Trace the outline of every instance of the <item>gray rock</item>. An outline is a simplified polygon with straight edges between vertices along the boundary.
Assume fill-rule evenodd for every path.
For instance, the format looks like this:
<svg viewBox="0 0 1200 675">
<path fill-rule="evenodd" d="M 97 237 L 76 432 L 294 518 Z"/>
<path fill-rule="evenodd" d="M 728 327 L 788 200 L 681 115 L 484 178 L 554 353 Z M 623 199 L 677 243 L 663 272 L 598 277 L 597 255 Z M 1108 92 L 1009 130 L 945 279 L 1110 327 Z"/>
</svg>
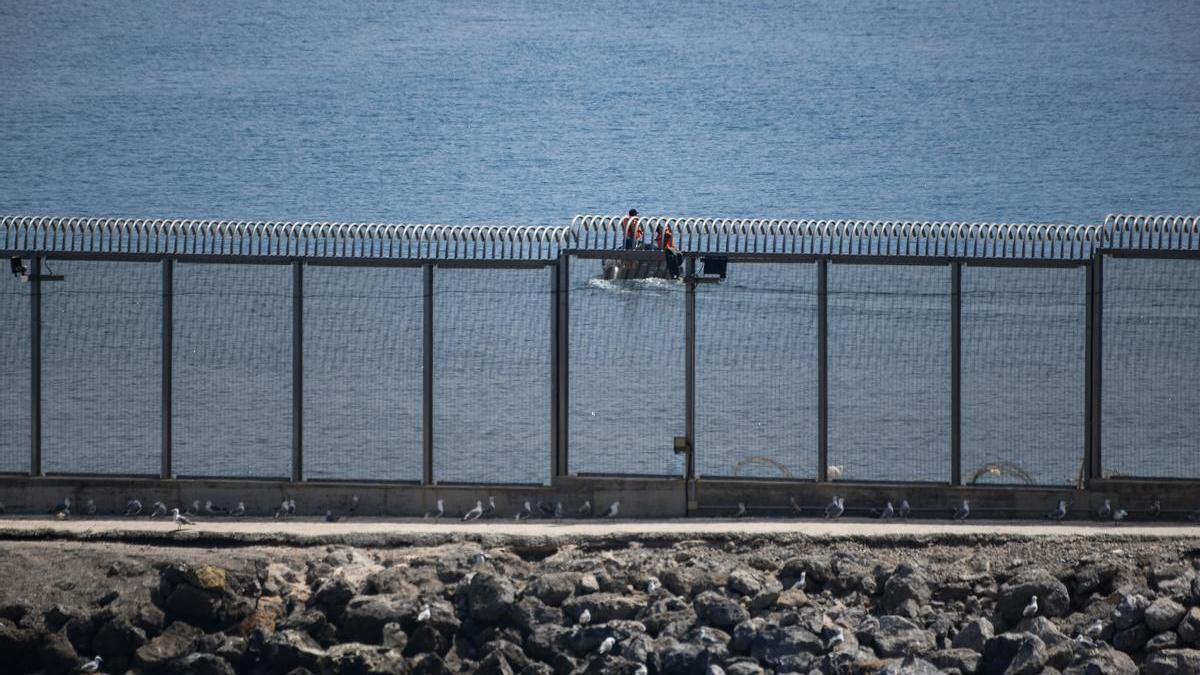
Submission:
<svg viewBox="0 0 1200 675">
<path fill-rule="evenodd" d="M 227 660 L 214 654 L 200 653 L 193 653 L 173 661 L 170 665 L 171 672 L 178 675 L 235 675 L 235 669 Z"/>
<path fill-rule="evenodd" d="M 408 638 L 400 623 L 395 622 L 390 622 L 381 627 L 381 636 L 380 645 L 385 648 L 392 649 L 403 652 L 407 643 Z"/>
<path fill-rule="evenodd" d="M 1176 649 L 1159 651 L 1149 655 L 1144 664 L 1142 672 L 1148 675 L 1171 675 L 1200 673 L 1200 650 L 1186 649 Z"/>
<path fill-rule="evenodd" d="M 595 574 L 590 573 L 581 575 L 575 590 L 576 595 L 580 595 L 601 592 L 601 586 Z"/>
<path fill-rule="evenodd" d="M 420 594 L 420 590 L 408 580 L 413 571 L 409 567 L 394 566 L 373 572 L 367 576 L 363 586 L 363 593 L 369 595 L 390 595 L 404 598 L 411 602 L 416 602 Z"/>
<path fill-rule="evenodd" d="M 479 675 L 513 675 L 515 671 L 502 652 L 494 651 L 486 655 L 475 672 Z"/>
<path fill-rule="evenodd" d="M 148 670 L 160 669 L 170 662 L 191 653 L 196 642 L 203 633 L 199 629 L 182 622 L 176 622 L 171 624 L 158 636 L 136 650 L 134 662 Z"/>
<path fill-rule="evenodd" d="M 1087 654 L 1063 671 L 1064 675 L 1138 675 L 1139 671 L 1137 666 L 1129 656 L 1110 647 L 1105 646 L 1101 648 L 1089 650 Z"/>
<path fill-rule="evenodd" d="M 264 652 L 267 660 L 271 662 L 273 667 L 285 672 L 293 668 L 302 667 L 311 669 L 315 668 L 325 653 L 312 637 L 300 630 L 283 630 L 275 633 L 267 639 Z"/>
<path fill-rule="evenodd" d="M 342 576 L 334 576 L 327 579 L 318 586 L 311 599 L 311 604 L 322 609 L 332 620 L 337 621 L 349 602 L 356 594 L 354 586 Z"/>
<path fill-rule="evenodd" d="M 320 671 L 326 675 L 343 674 L 368 675 L 384 675 L 405 672 L 406 666 L 404 659 L 396 651 L 364 644 L 351 642 L 333 646 L 319 660 Z"/>
<path fill-rule="evenodd" d="M 403 594 L 399 595 L 381 595 L 359 596 L 350 601 L 342 613 L 339 634 L 343 641 L 378 644 L 381 640 L 383 626 L 388 623 L 395 622 L 403 624 L 408 619 L 415 614 L 414 605 Z"/>
<path fill-rule="evenodd" d="M 1151 637 L 1144 646 L 1144 650 L 1148 652 L 1153 651 L 1158 651 L 1166 649 L 1177 649 L 1182 647 L 1178 634 L 1172 631 L 1157 634 Z"/>
<path fill-rule="evenodd" d="M 1037 636 L 1044 643 L 1046 651 L 1046 662 L 1049 666 L 1060 669 L 1069 665 L 1072 660 L 1074 652 L 1073 640 L 1059 630 L 1055 624 L 1045 617 L 1039 616 L 1022 620 L 1013 632 L 1026 632 Z"/>
<path fill-rule="evenodd" d="M 248 642 L 245 638 L 238 636 L 229 636 L 227 635 L 214 653 L 233 664 L 240 662 L 247 652 L 248 648 Z"/>
<path fill-rule="evenodd" d="M 802 572 L 806 575 L 807 588 L 810 592 L 826 584 L 832 578 L 832 568 L 831 561 L 827 558 L 807 557 L 790 559 L 784 562 L 777 575 L 784 589 L 790 588 L 800 576 Z"/>
<path fill-rule="evenodd" d="M 784 658 L 802 652 L 810 654 L 817 654 L 823 651 L 823 646 L 817 634 L 796 625 L 786 627 L 772 627 L 757 634 L 751 644 L 750 655 L 759 662 L 780 671 L 784 666 Z"/>
<path fill-rule="evenodd" d="M 1186 644 L 1191 645 L 1195 645 L 1200 644 L 1200 608 L 1194 607 L 1188 611 L 1180 622 L 1177 631 L 1181 641 Z"/>
<path fill-rule="evenodd" d="M 997 605 L 998 610 L 1007 621 L 1015 622 L 1023 618 L 1023 612 L 1033 595 L 1038 596 L 1039 616 L 1058 617 L 1066 616 L 1070 610 L 1070 599 L 1066 586 L 1051 574 L 1041 569 L 1033 569 L 1020 573 L 1000 587 Z"/>
<path fill-rule="evenodd" d="M 885 668 L 879 671 L 885 675 L 939 675 L 943 672 L 936 666 L 927 660 L 914 656 L 909 656 L 902 660 L 894 660 L 888 663 Z"/>
<path fill-rule="evenodd" d="M 952 641 L 952 647 L 956 649 L 970 649 L 977 652 L 982 653 L 987 641 L 995 635 L 994 628 L 991 622 L 985 618 L 976 618 L 966 623 Z"/>
<path fill-rule="evenodd" d="M 734 627 L 730 646 L 733 652 L 744 655 L 749 654 L 754 637 L 767 628 L 767 622 L 762 618 L 752 618 L 738 624 Z"/>
<path fill-rule="evenodd" d="M 1174 630 L 1187 611 L 1185 607 L 1169 598 L 1156 598 L 1145 611 L 1144 620 L 1151 632 L 1158 633 L 1170 630 Z"/>
<path fill-rule="evenodd" d="M 646 625 L 648 633 L 656 637 L 660 635 L 681 636 L 697 622 L 697 614 L 692 604 L 681 598 L 673 597 L 669 597 L 656 600 L 637 614 L 637 619 L 641 621 Z"/>
<path fill-rule="evenodd" d="M 1151 603 L 1146 597 L 1140 594 L 1124 594 L 1112 611 L 1110 617 L 1115 627 L 1119 631 L 1130 628 L 1144 619 L 1145 612 Z"/>
<path fill-rule="evenodd" d="M 98 630 L 92 642 L 93 652 L 105 659 L 106 668 L 116 671 L 123 671 L 128 661 L 136 650 L 147 643 L 148 639 L 144 630 L 131 624 L 128 620 L 122 617 L 117 617 L 103 624 Z M 4 653 L 4 649 L 0 648 L 0 653 Z"/>
<path fill-rule="evenodd" d="M 734 570 L 729 574 L 728 583 L 729 589 L 742 595 L 752 597 L 763 591 L 763 584 L 758 578 L 756 574 L 746 569 L 739 568 Z"/>
<path fill-rule="evenodd" d="M 671 593 L 688 598 L 692 596 L 697 586 L 701 584 L 702 574 L 698 569 L 687 567 L 676 567 L 667 569 L 660 573 L 660 579 L 663 584 Z"/>
<path fill-rule="evenodd" d="M 166 623 L 165 613 L 155 605 L 147 603 L 138 607 L 136 616 L 134 620 L 136 625 L 146 631 L 148 636 L 152 636 L 161 633 Z"/>
<path fill-rule="evenodd" d="M 1073 576 L 1070 580 L 1072 596 L 1079 605 L 1094 593 L 1108 594 L 1112 592 L 1114 581 L 1118 575 L 1119 569 L 1115 564 L 1105 562 L 1084 564 L 1075 568 Z"/>
<path fill-rule="evenodd" d="M 20 624 L 25 617 L 34 613 L 34 606 L 30 602 L 23 600 L 13 600 L 0 603 L 0 619 L 7 619 L 15 624 Z"/>
<path fill-rule="evenodd" d="M 583 656 L 593 653 L 605 639 L 611 637 L 618 642 L 623 642 L 635 636 L 644 634 L 645 626 L 636 621 L 615 620 L 604 624 L 585 626 L 570 632 L 564 642 L 573 654 Z"/>
<path fill-rule="evenodd" d="M 931 592 L 928 584 L 924 577 L 909 565 L 901 564 L 885 581 L 882 603 L 884 608 L 891 614 L 914 618 L 918 616 L 921 608 L 927 606 L 931 598 Z"/>
<path fill-rule="evenodd" d="M 631 596 L 612 593 L 595 593 L 587 595 L 574 597 L 563 604 L 563 612 L 575 622 L 585 609 L 591 614 L 591 623 L 601 623 L 613 620 L 627 620 L 635 618 L 644 607 L 644 601 Z"/>
<path fill-rule="evenodd" d="M 957 649 L 940 650 L 932 652 L 927 655 L 929 662 L 941 669 L 956 669 L 961 673 L 974 673 L 981 660 L 981 653 L 972 649 L 961 648 Z"/>
<path fill-rule="evenodd" d="M 534 596 L 547 605 L 556 607 L 560 605 L 573 594 L 579 582 L 581 575 L 573 572 L 554 572 L 536 576 L 526 587 L 525 593 Z"/>
<path fill-rule="evenodd" d="M 739 623 L 749 618 L 749 613 L 741 604 L 715 591 L 706 591 L 696 596 L 693 604 L 699 621 L 718 628 L 731 630 Z"/>
<path fill-rule="evenodd" d="M 755 661 L 736 661 L 726 666 L 725 671 L 727 675 L 764 675 L 763 669 Z"/>
<path fill-rule="evenodd" d="M 221 605 L 221 596 L 216 593 L 198 588 L 190 584 L 179 584 L 168 598 L 165 604 L 165 612 L 170 619 L 182 620 L 197 626 L 211 626 L 216 623 Z"/>
<path fill-rule="evenodd" d="M 528 596 L 523 598 L 512 606 L 509 613 L 509 619 L 523 634 L 528 635 L 538 624 L 564 624 L 564 615 L 561 609 L 545 605 L 542 601 L 535 597 Z"/>
<path fill-rule="evenodd" d="M 33 670 L 32 658 L 41 639 L 39 635 L 35 630 L 17 627 L 12 621 L 5 619 L 0 619 L 0 654 L 7 655 L 12 658 L 6 663 L 8 667 L 13 668 L 16 673 L 25 670 Z"/>
<path fill-rule="evenodd" d="M 413 631 L 407 642 L 404 653 L 410 657 L 428 653 L 435 653 L 444 657 L 451 643 L 443 634 L 427 623 L 420 623 Z"/>
<path fill-rule="evenodd" d="M 1142 650 L 1150 638 L 1150 632 L 1145 623 L 1138 623 L 1130 627 L 1116 632 L 1113 636 L 1112 642 L 1114 647 L 1128 654 L 1132 654 Z"/>
<path fill-rule="evenodd" d="M 478 573 L 472 579 L 468 588 L 468 601 L 471 617 L 477 620 L 491 623 L 499 620 L 505 616 L 515 601 L 515 591 L 512 584 L 507 578 L 487 573 Z"/>
<path fill-rule="evenodd" d="M 876 652 L 883 657 L 901 657 L 911 653 L 926 653 L 936 649 L 936 642 L 933 633 L 923 629 L 904 617 L 892 615 L 886 615 L 878 618 L 878 627 L 872 637 Z"/>
<path fill-rule="evenodd" d="M 505 659 L 514 670 L 522 670 L 532 663 L 531 659 L 526 655 L 519 645 L 504 639 L 499 639 L 487 643 L 480 649 L 481 653 L 488 654 L 494 652 L 498 652 L 503 655 Z"/>
<path fill-rule="evenodd" d="M 61 674 L 74 673 L 82 662 L 63 631 L 47 634 L 37 653 L 37 664 L 44 672 L 52 674 Z"/>
<path fill-rule="evenodd" d="M 992 637 L 985 646 L 979 671 L 980 675 L 1037 675 L 1045 666 L 1047 657 L 1044 643 L 1037 636 L 1027 633 L 1005 633 Z"/>
</svg>

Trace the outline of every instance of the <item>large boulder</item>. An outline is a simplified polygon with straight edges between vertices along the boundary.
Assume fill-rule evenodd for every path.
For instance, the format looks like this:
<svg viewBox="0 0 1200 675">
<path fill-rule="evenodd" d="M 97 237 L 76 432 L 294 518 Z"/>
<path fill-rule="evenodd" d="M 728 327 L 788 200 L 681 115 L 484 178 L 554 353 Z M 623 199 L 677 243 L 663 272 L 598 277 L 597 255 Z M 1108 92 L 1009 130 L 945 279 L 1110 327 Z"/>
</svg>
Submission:
<svg viewBox="0 0 1200 675">
<path fill-rule="evenodd" d="M 273 634 L 267 641 L 265 647 L 265 657 L 278 672 L 286 672 L 295 668 L 315 669 L 318 663 L 325 653 L 318 643 L 306 633 L 296 630 L 282 630 Z"/>
<path fill-rule="evenodd" d="M 902 564 L 889 576 L 884 584 L 884 591 L 882 601 L 883 607 L 891 614 L 915 619 L 919 614 L 920 609 L 928 604 L 931 598 L 931 593 L 927 580 L 911 566 Z"/>
<path fill-rule="evenodd" d="M 71 645 L 64 632 L 56 632 L 47 635 L 37 653 L 37 664 L 42 671 L 51 675 L 64 675 L 77 672 L 78 668 L 82 660 Z"/>
<path fill-rule="evenodd" d="M 363 582 L 363 593 L 369 595 L 391 595 L 404 597 L 411 601 L 415 602 L 420 594 L 419 589 L 408 580 L 413 571 L 407 567 L 395 566 L 371 572 Z"/>
<path fill-rule="evenodd" d="M 534 596 L 547 605 L 556 607 L 572 596 L 579 581 L 581 574 L 572 572 L 554 572 L 538 575 L 528 584 L 525 590 L 525 594 Z"/>
<path fill-rule="evenodd" d="M 637 598 L 613 593 L 595 593 L 586 595 L 574 597 L 570 599 L 562 605 L 563 612 L 574 621 L 578 621 L 584 610 L 588 611 L 592 623 L 601 623 L 614 620 L 623 620 L 634 619 L 644 607 L 645 603 Z"/>
<path fill-rule="evenodd" d="M 175 660 L 170 665 L 170 669 L 173 675 L 235 675 L 235 670 L 230 662 L 218 655 L 203 653 L 193 653 Z"/>
<path fill-rule="evenodd" d="M 1130 628 L 1144 619 L 1145 613 L 1151 604 L 1150 600 L 1140 594 L 1124 594 L 1112 611 L 1110 617 L 1115 627 L 1118 631 Z"/>
<path fill-rule="evenodd" d="M 6 666 L 12 668 L 17 672 L 28 670 L 33 670 L 33 663 L 40 637 L 35 630 L 17 627 L 12 621 L 5 619 L 0 619 L 0 653 L 11 657 Z"/>
<path fill-rule="evenodd" d="M 815 656 L 823 651 L 823 645 L 818 635 L 800 626 L 789 626 L 785 627 L 771 627 L 757 634 L 751 643 L 750 655 L 762 664 L 777 670 L 789 668 L 788 657 L 803 653 Z"/>
<path fill-rule="evenodd" d="M 166 615 L 169 619 L 182 620 L 197 626 L 214 626 L 219 619 L 219 613 L 221 606 L 221 597 L 220 593 L 202 588 L 189 584 L 179 584 L 169 596 L 165 604 Z"/>
<path fill-rule="evenodd" d="M 1151 632 L 1158 633 L 1175 629 L 1187 611 L 1184 606 L 1168 598 L 1163 597 L 1155 600 L 1145 609 L 1144 620 Z"/>
<path fill-rule="evenodd" d="M 1196 645 L 1200 644 L 1200 608 L 1194 606 L 1185 615 L 1179 623 L 1177 631 L 1181 641 L 1186 644 L 1192 645 Z"/>
<path fill-rule="evenodd" d="M 354 586 L 342 576 L 336 575 L 326 579 L 318 585 L 310 600 L 311 604 L 323 610 L 325 614 L 335 621 L 339 618 L 349 602 L 354 598 L 356 594 Z"/>
<path fill-rule="evenodd" d="M 753 571 L 743 568 L 737 568 L 730 572 L 727 584 L 729 589 L 744 596 L 752 597 L 755 596 L 763 590 L 763 583 Z"/>
<path fill-rule="evenodd" d="M 147 670 L 152 671 L 165 669 L 170 662 L 191 653 L 196 642 L 203 633 L 198 628 L 182 622 L 176 622 L 171 624 L 158 636 L 136 650 L 134 662 Z"/>
<path fill-rule="evenodd" d="M 1005 633 L 993 637 L 987 643 L 983 653 L 979 671 L 980 675 L 1038 675 L 1046 665 L 1047 657 L 1045 646 L 1041 639 L 1031 633 Z"/>
<path fill-rule="evenodd" d="M 1200 650 L 1186 649 L 1176 649 L 1156 652 L 1148 656 L 1142 671 L 1147 675 L 1168 675 L 1200 673 Z"/>
<path fill-rule="evenodd" d="M 980 652 L 970 649 L 960 649 L 935 650 L 927 655 L 929 661 L 942 670 L 954 669 L 961 673 L 974 673 L 977 669 L 982 658 Z"/>
<path fill-rule="evenodd" d="M 1001 586 L 997 606 L 1000 613 L 1007 621 L 1015 622 L 1023 618 L 1023 612 L 1033 596 L 1038 598 L 1039 616 L 1058 617 L 1066 616 L 1070 610 L 1070 597 L 1065 585 L 1047 571 L 1040 569 L 1032 569 L 1020 573 Z"/>
<path fill-rule="evenodd" d="M 678 637 L 687 632 L 695 623 L 697 619 L 697 614 L 692 604 L 681 598 L 671 596 L 655 600 L 639 612 L 636 618 L 646 625 L 648 633 L 653 636 L 665 635 Z"/>
<path fill-rule="evenodd" d="M 1120 630 L 1114 633 L 1112 641 L 1114 647 L 1128 654 L 1133 654 L 1142 650 L 1148 641 L 1151 635 L 1149 630 L 1145 623 L 1138 623 L 1123 630 Z"/>
<path fill-rule="evenodd" d="M 994 628 L 991 622 L 985 618 L 976 618 L 966 623 L 963 627 L 954 637 L 952 641 L 952 647 L 956 649 L 970 649 L 976 652 L 982 653 L 987 642 L 995 635 Z"/>
<path fill-rule="evenodd" d="M 731 630 L 739 623 L 749 618 L 749 613 L 741 604 L 715 591 L 705 591 L 696 597 L 693 602 L 698 620 L 711 626 L 727 630 Z"/>
<path fill-rule="evenodd" d="M 480 572 L 474 576 L 468 586 L 468 602 L 470 615 L 473 619 L 490 623 L 496 622 L 505 616 L 515 601 L 515 590 L 512 584 L 507 578 L 489 573 Z"/>
<path fill-rule="evenodd" d="M 420 611 L 404 595 L 373 595 L 356 597 L 348 603 L 342 615 L 339 635 L 343 641 L 376 644 L 380 642 L 383 626 L 391 622 L 403 623 Z"/>
<path fill-rule="evenodd" d="M 875 650 L 881 657 L 902 657 L 911 653 L 924 653 L 932 651 L 936 648 L 936 641 L 933 633 L 920 627 L 906 618 L 894 615 L 886 615 L 878 618 L 878 626 L 871 637 L 874 643 Z"/>
<path fill-rule="evenodd" d="M 132 624 L 127 618 L 117 617 L 101 625 L 92 641 L 93 651 L 105 659 L 106 668 L 116 671 L 124 671 L 134 652 L 148 642 L 147 636 L 144 630 Z M 0 654 L 5 650 L 0 649 Z"/>
<path fill-rule="evenodd" d="M 1064 675 L 1138 675 L 1139 671 L 1138 667 L 1130 657 L 1124 653 L 1107 646 L 1101 646 L 1089 650 L 1069 667 L 1063 670 Z"/>
<path fill-rule="evenodd" d="M 1016 627 L 1015 632 L 1029 633 L 1037 636 L 1044 643 L 1046 651 L 1046 662 L 1048 666 L 1061 669 L 1069 664 L 1073 657 L 1074 644 L 1072 639 L 1065 634 L 1050 620 L 1041 616 L 1024 619 Z"/>
</svg>

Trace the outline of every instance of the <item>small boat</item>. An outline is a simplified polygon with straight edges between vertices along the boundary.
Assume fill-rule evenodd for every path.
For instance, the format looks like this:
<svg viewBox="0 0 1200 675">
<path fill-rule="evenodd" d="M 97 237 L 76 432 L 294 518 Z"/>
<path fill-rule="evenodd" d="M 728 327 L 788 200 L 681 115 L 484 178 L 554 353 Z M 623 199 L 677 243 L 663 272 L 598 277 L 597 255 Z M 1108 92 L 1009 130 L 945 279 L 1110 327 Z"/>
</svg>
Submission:
<svg viewBox="0 0 1200 675">
<path fill-rule="evenodd" d="M 610 281 L 619 280 L 662 279 L 673 279 L 678 277 L 672 274 L 665 256 L 662 251 L 650 249 L 646 250 L 625 252 L 621 257 L 608 258 L 602 259 L 603 278 Z"/>
</svg>

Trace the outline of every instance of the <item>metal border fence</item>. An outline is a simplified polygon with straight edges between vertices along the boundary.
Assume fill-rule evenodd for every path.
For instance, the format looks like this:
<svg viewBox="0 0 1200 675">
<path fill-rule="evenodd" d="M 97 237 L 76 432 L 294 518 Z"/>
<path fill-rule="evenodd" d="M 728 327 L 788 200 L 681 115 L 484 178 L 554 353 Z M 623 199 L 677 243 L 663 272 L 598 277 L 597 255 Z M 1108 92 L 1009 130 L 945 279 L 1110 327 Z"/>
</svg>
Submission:
<svg viewBox="0 0 1200 675">
<path fill-rule="evenodd" d="M 549 458 L 551 480 L 573 474 L 570 451 L 570 272 L 572 261 L 623 256 L 622 216 L 580 215 L 568 226 L 525 227 L 263 222 L 0 216 L 0 254 L 29 261 L 29 475 L 43 475 L 43 292 L 45 260 L 134 260 L 162 265 L 161 478 L 176 477 L 173 407 L 176 386 L 173 366 L 175 279 L 176 263 L 263 264 L 290 265 L 292 277 L 291 481 L 308 480 L 304 468 L 304 272 L 306 265 L 418 268 L 423 274 L 422 321 L 421 485 L 435 484 L 434 371 L 432 363 L 436 306 L 432 284 L 439 268 L 552 269 L 547 296 L 549 318 L 549 448 L 529 448 Z M 664 451 L 683 450 L 682 478 L 696 478 L 696 419 L 696 271 L 707 257 L 735 264 L 760 262 L 816 264 L 816 439 L 816 482 L 830 481 L 829 386 L 829 266 L 853 264 L 942 266 L 949 270 L 949 332 L 945 337 L 950 363 L 947 445 L 950 463 L 944 483 L 963 486 L 962 443 L 962 278 L 964 266 L 1086 269 L 1086 287 L 1079 300 L 1086 310 L 1081 336 L 1084 352 L 1084 428 L 1080 430 L 1084 484 L 1107 477 L 1101 451 L 1104 353 L 1104 260 L 1111 257 L 1194 259 L 1200 265 L 1200 216 L 1109 215 L 1101 225 L 1002 224 L 944 222 L 641 217 L 644 229 L 672 228 L 685 260 L 683 405 L 680 437 L 661 439 Z M 1198 480 L 1200 473 L 1179 478 Z"/>
</svg>

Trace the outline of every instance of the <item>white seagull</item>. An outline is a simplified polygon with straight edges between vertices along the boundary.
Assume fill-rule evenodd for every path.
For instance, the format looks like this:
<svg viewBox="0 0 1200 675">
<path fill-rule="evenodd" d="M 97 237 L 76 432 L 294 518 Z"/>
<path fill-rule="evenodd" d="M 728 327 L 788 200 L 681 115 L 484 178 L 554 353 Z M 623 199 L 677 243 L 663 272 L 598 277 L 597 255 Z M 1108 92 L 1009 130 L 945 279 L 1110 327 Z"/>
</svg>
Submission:
<svg viewBox="0 0 1200 675">
<path fill-rule="evenodd" d="M 793 584 L 791 588 L 793 590 L 804 590 L 806 587 L 806 571 L 802 571 L 801 574 Z"/>
<path fill-rule="evenodd" d="M 659 580 L 655 577 L 651 577 L 648 581 L 646 588 L 646 594 L 652 594 L 661 588 L 661 584 Z"/>
<path fill-rule="evenodd" d="M 436 509 L 425 514 L 424 518 L 429 519 L 431 518 L 435 520 L 440 519 L 444 514 L 444 500 L 439 498 L 436 503 Z"/>
<path fill-rule="evenodd" d="M 1097 512 L 1098 517 L 1102 519 L 1106 519 L 1112 515 L 1113 510 L 1109 499 L 1105 499 L 1103 505 Z"/>
<path fill-rule="evenodd" d="M 592 507 L 590 500 L 585 500 L 585 502 L 576 510 L 577 516 L 585 517 L 591 514 Z"/>
<path fill-rule="evenodd" d="M 235 517 L 240 517 L 244 516 L 245 512 L 245 506 L 243 501 L 239 501 L 234 509 L 232 510 L 231 515 Z"/>
<path fill-rule="evenodd" d="M 1064 499 L 1060 499 L 1055 510 L 1048 515 L 1048 517 L 1054 520 L 1059 521 L 1063 520 L 1067 514 L 1067 500 Z"/>
<path fill-rule="evenodd" d="M 1113 514 L 1113 518 L 1114 522 L 1119 522 L 1123 520 L 1128 516 L 1128 512 L 1124 509 L 1117 509 Z"/>
<path fill-rule="evenodd" d="M 907 518 L 911 510 L 907 499 L 903 499 L 897 511 L 897 514 L 900 518 L 905 519 Z"/>
<path fill-rule="evenodd" d="M 102 656 L 96 655 L 92 660 L 80 666 L 78 670 L 79 673 L 94 673 L 98 672 L 103 661 Z"/>
<path fill-rule="evenodd" d="M 836 632 L 834 634 L 829 640 L 826 646 L 826 650 L 831 650 L 839 644 L 841 644 L 844 640 L 844 631 L 840 628 L 835 628 Z"/>
<path fill-rule="evenodd" d="M 194 525 L 194 522 L 185 516 L 180 514 L 179 510 L 176 508 L 171 509 L 174 522 L 177 526 L 177 530 L 186 525 Z"/>
<path fill-rule="evenodd" d="M 834 496 L 832 501 L 826 508 L 824 512 L 824 517 L 827 519 L 838 519 L 844 512 L 844 502 L 840 497 Z"/>
<path fill-rule="evenodd" d="M 1030 600 L 1022 612 L 1023 617 L 1032 617 L 1038 615 L 1039 608 L 1036 594 L 1032 595 Z"/>
<path fill-rule="evenodd" d="M 615 644 L 615 637 L 609 636 L 604 639 L 599 646 L 598 651 L 599 654 L 605 654 L 609 652 Z"/>
<path fill-rule="evenodd" d="M 416 618 L 416 622 L 423 622 L 428 621 L 431 617 L 431 606 L 428 604 L 424 604 L 422 608 Z"/>
<path fill-rule="evenodd" d="M 214 506 L 211 500 L 206 500 L 205 508 L 205 512 L 212 515 L 224 515 L 228 513 L 228 510 L 224 508 Z"/>
<path fill-rule="evenodd" d="M 880 519 L 890 519 L 895 515 L 895 511 L 892 502 L 888 501 L 885 507 L 880 515 Z"/>
<path fill-rule="evenodd" d="M 744 503 L 740 501 L 737 505 L 737 508 L 733 515 L 734 518 L 740 518 L 745 516 L 747 511 Z"/>
<path fill-rule="evenodd" d="M 164 503 L 160 501 L 156 501 L 153 505 L 153 510 L 149 517 L 154 518 L 159 517 L 167 515 L 168 510 Z"/>
<path fill-rule="evenodd" d="M 492 513 L 496 511 L 496 506 L 494 496 L 490 496 L 488 501 L 488 505 L 484 509 L 482 515 L 487 515 Z"/>
<path fill-rule="evenodd" d="M 959 521 L 967 519 L 970 513 L 969 501 L 965 499 L 953 515 L 953 520 Z"/>
<path fill-rule="evenodd" d="M 585 608 L 580 614 L 577 621 L 578 625 L 587 625 L 591 620 L 591 614 L 589 610 Z"/>
<path fill-rule="evenodd" d="M 532 515 L 532 506 L 529 500 L 524 500 L 522 509 L 516 514 L 515 519 L 519 521 L 529 519 Z"/>
<path fill-rule="evenodd" d="M 127 502 L 127 508 L 124 516 L 136 516 L 140 514 L 143 508 L 142 504 L 137 498 L 130 497 Z"/>
<path fill-rule="evenodd" d="M 477 500 L 475 507 L 470 510 L 463 516 L 462 521 L 467 522 L 478 519 L 483 515 L 483 509 L 482 502 Z"/>
<path fill-rule="evenodd" d="M 294 498 L 290 498 L 287 503 L 287 513 L 289 517 L 295 517 L 297 508 Z"/>
<path fill-rule="evenodd" d="M 601 517 L 608 518 L 615 518 L 618 514 L 620 501 L 614 501 L 602 515 L 601 513 Z"/>
<path fill-rule="evenodd" d="M 52 508 L 50 512 L 56 514 L 65 512 L 69 513 L 72 503 L 72 499 L 68 496 L 60 503 Z"/>
</svg>

